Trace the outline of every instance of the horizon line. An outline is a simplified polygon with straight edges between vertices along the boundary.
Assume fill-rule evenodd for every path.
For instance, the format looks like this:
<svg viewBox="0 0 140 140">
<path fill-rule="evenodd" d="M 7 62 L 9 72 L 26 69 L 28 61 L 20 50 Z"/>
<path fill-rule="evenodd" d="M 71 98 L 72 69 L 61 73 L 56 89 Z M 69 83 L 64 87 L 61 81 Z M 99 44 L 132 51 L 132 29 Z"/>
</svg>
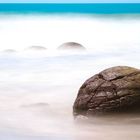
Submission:
<svg viewBox="0 0 140 140">
<path fill-rule="evenodd" d="M 7 0 L 3 1 L 0 0 L 0 4 L 3 4 L 1 3 L 6 4 L 11 4 L 22 3 L 20 4 L 25 3 L 29 4 L 29 3 L 33 4 L 37 3 L 38 4 L 42 3 L 43 5 L 43 3 L 46 4 L 128 4 L 126 3 L 131 4 L 135 4 L 140 3 L 140 0 L 138 1 L 126 1 L 128 2 L 124 1 L 118 1 L 120 0 L 116 1 L 105 1 L 107 2 L 103 1 L 93 1 L 95 2 L 91 1 L 85 1 L 87 2 L 81 1 L 82 2 L 78 1 L 80 2 L 76 1 L 71 1 L 63 2 L 65 1 L 61 2 L 63 1 L 58 2 L 54 1 L 47 1 L 49 2 L 45 1 L 47 2 L 43 1 L 16 1 L 10 2 L 12 1 L 5 1 Z"/>
</svg>

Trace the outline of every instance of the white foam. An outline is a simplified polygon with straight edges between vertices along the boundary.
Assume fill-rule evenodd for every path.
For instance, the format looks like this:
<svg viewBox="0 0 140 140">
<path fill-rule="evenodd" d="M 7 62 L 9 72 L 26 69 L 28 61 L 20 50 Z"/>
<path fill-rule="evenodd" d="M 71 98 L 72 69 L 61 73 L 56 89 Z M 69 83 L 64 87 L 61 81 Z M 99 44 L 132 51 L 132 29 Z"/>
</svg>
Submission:
<svg viewBox="0 0 140 140">
<path fill-rule="evenodd" d="M 66 135 L 72 139 L 100 139 L 107 140 L 115 139 L 113 140 L 121 139 L 136 140 L 140 137 L 138 125 L 134 123 L 130 124 L 129 121 L 124 124 L 119 125 L 115 124 L 106 124 L 107 120 L 102 120 L 102 124 L 98 125 L 98 120 L 92 125 L 78 125 L 73 121 L 72 110 L 72 106 L 80 86 L 86 79 L 106 68 L 117 65 L 126 65 L 138 68 L 140 67 L 139 56 L 140 51 L 139 46 L 139 37 L 140 35 L 139 20 L 134 22 L 133 20 L 124 21 L 116 20 L 118 21 L 87 18 L 73 18 L 75 19 L 65 17 L 61 18 L 47 17 L 19 17 L 15 19 L 13 18 L 8 19 L 4 18 L 0 19 L 0 38 L 3 38 L 0 42 L 0 49 L 2 50 L 7 48 L 19 50 L 20 51 L 12 54 L 4 53 L 0 53 L 0 132 L 11 133 L 15 133 L 19 135 L 27 135 L 29 139 L 33 139 L 28 136 L 44 136 L 49 135 L 58 136 L 62 136 Z M 84 53 L 73 53 L 56 51 L 57 46 L 68 41 L 75 41 L 81 43 L 89 50 Z M 43 46 L 47 48 L 46 52 L 21 51 L 25 48 L 34 44 Z"/>
<path fill-rule="evenodd" d="M 60 45 L 63 43 L 71 41 L 80 43 L 88 49 L 91 49 L 95 51 L 99 50 L 106 51 L 113 47 L 111 46 L 118 47 L 124 47 L 128 46 L 133 47 L 140 44 L 139 38 L 140 32 L 139 23 L 140 25 L 140 20 L 131 19 L 127 19 L 123 20 L 107 18 L 107 19 L 104 18 L 80 16 L 80 18 L 76 16 L 76 17 L 68 15 L 64 16 L 59 16 L 55 15 L 49 16 L 31 16 L 33 15 L 26 16 L 15 16 L 7 17 L 5 16 L 0 18 L 0 38 L 2 38 L 0 44 L 0 50 L 7 49 L 13 49 L 21 51 L 28 47 L 35 45 L 36 46 L 43 46 L 53 51 Z"/>
</svg>

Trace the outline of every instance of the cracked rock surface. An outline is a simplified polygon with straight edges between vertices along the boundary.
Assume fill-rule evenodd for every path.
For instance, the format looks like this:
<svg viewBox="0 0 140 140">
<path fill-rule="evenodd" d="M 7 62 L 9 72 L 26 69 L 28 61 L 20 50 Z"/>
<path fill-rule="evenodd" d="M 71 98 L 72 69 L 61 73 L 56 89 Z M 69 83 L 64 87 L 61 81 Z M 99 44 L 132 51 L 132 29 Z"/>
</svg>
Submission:
<svg viewBox="0 0 140 140">
<path fill-rule="evenodd" d="M 133 112 L 139 113 L 140 111 L 140 70 L 138 69 L 126 66 L 117 66 L 105 70 L 95 75 L 84 82 L 84 83 L 79 90 L 77 97 L 74 103 L 73 110 L 73 114 L 75 117 L 80 115 L 87 116 L 104 115 L 108 114 L 131 113 L 135 113 Z"/>
</svg>

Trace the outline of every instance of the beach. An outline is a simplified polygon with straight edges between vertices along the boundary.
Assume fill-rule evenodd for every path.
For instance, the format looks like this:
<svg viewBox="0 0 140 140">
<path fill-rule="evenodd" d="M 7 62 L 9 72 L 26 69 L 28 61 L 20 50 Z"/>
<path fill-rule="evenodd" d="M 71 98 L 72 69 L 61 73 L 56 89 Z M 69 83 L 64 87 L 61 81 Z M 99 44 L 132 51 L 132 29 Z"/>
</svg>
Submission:
<svg viewBox="0 0 140 140">
<path fill-rule="evenodd" d="M 22 13 L 23 14 L 0 14 L 0 38 L 3 38 L 0 42 L 0 139 L 11 140 L 64 140 L 83 140 L 87 139 L 92 140 L 94 139 L 99 140 L 116 140 L 120 139 L 127 140 L 138 140 L 140 137 L 139 129 L 140 131 L 140 118 L 136 115 L 112 118 L 94 118 L 92 123 L 78 123 L 74 120 L 73 113 L 73 104 L 79 89 L 85 80 L 107 68 L 115 66 L 129 66 L 137 68 L 140 68 L 139 56 L 140 52 L 140 42 L 139 38 L 140 34 L 140 20 L 139 15 L 134 15 L 138 18 L 133 18 L 133 16 L 128 14 L 124 19 L 123 17 L 118 15 L 110 16 L 100 16 L 89 14 L 78 14 L 74 15 L 70 14 L 63 15 L 55 14 L 39 14 L 35 15 Z M 85 47 L 85 51 L 68 51 L 58 50 L 57 48 L 63 44 L 70 41 L 73 41 L 81 44 Z M 37 50 L 32 50 L 30 46 L 40 46 L 47 49 Z"/>
</svg>

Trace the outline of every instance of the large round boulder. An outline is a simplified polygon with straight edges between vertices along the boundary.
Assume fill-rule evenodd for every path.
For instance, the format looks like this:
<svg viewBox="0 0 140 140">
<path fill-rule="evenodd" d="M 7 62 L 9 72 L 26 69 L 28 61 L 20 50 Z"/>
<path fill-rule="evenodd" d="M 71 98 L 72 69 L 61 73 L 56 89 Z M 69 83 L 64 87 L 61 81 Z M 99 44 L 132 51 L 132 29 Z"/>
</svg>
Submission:
<svg viewBox="0 0 140 140">
<path fill-rule="evenodd" d="M 65 43 L 59 46 L 58 49 L 61 50 L 85 50 L 85 47 L 82 45 L 78 43 L 74 42 L 69 42 Z"/>
<path fill-rule="evenodd" d="M 126 66 L 117 66 L 105 70 L 95 75 L 84 82 L 84 83 L 79 90 L 77 97 L 74 103 L 73 109 L 73 113 L 75 117 L 81 115 L 88 117 L 88 116 L 105 115 L 115 114 L 132 113 L 139 113 L 140 111 L 140 70 L 138 69 Z"/>
</svg>

